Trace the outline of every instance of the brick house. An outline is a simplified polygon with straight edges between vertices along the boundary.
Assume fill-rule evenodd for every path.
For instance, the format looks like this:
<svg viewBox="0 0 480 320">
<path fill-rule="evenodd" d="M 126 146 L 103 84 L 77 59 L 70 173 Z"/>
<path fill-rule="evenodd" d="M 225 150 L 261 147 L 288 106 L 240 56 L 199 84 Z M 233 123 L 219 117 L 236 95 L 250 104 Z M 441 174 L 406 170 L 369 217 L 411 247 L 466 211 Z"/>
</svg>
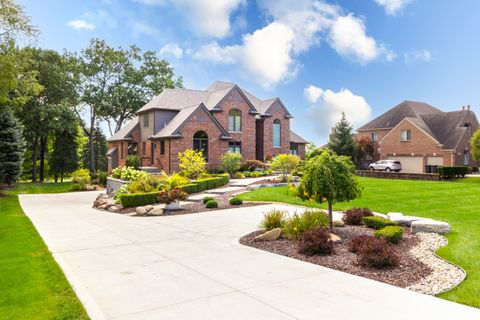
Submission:
<svg viewBox="0 0 480 320">
<path fill-rule="evenodd" d="M 458 166 L 463 165 L 478 166 L 471 156 L 470 143 L 470 138 L 479 127 L 479 123 L 474 113 L 469 106 L 458 111 L 444 112 L 426 103 L 410 101 L 405 101 L 361 127 L 357 131 L 357 136 L 367 136 L 373 141 L 375 153 L 371 162 L 383 159 L 392 159 L 402 161 L 402 172 L 423 173 L 429 173 L 436 172 L 438 166 Z"/>
<path fill-rule="evenodd" d="M 210 168 L 215 168 L 220 164 L 219 160 L 221 155 L 227 152 L 240 152 L 245 160 L 259 160 L 264 161 L 278 154 L 292 153 L 304 158 L 306 141 L 290 130 L 290 120 L 292 116 L 279 98 L 261 100 L 235 84 L 226 82 L 215 82 L 205 90 L 175 89 L 166 89 L 140 109 L 135 117 L 109 139 L 108 164 L 109 171 L 116 167 L 125 165 L 126 156 L 133 153 L 139 156 L 142 166 L 153 167 L 170 172 L 179 170 L 178 153 L 188 149 L 202 150 Z"/>
</svg>

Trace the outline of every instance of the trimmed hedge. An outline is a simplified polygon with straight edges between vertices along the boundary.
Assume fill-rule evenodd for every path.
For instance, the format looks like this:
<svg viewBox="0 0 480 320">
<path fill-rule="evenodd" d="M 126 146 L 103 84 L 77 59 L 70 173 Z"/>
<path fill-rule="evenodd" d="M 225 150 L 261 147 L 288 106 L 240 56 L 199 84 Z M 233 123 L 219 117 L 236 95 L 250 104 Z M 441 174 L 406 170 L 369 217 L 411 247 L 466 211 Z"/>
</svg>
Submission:
<svg viewBox="0 0 480 320">
<path fill-rule="evenodd" d="M 230 178 L 229 174 L 216 174 L 211 177 L 199 179 L 191 183 L 186 185 L 180 186 L 180 189 L 190 194 L 192 193 L 196 193 L 211 189 L 217 188 L 225 185 L 229 183 Z"/>
<path fill-rule="evenodd" d="M 206 202 L 205 206 L 207 207 L 205 208 L 218 208 L 218 204 L 216 200 L 208 200 L 210 201 Z"/>
<path fill-rule="evenodd" d="M 204 203 L 202 204 L 206 204 L 208 201 L 212 200 L 215 200 L 215 198 L 208 196 L 206 197 L 204 197 L 202 201 Z"/>
<path fill-rule="evenodd" d="M 388 226 L 376 231 L 375 231 L 374 235 L 378 238 L 383 238 L 389 242 L 395 244 L 399 242 L 403 239 L 403 228 L 399 226 Z"/>
<path fill-rule="evenodd" d="M 147 205 L 156 203 L 158 200 L 159 192 L 152 192 L 150 193 L 142 193 L 126 194 L 122 194 L 119 196 L 119 200 L 122 206 L 125 207 L 131 207 Z"/>
<path fill-rule="evenodd" d="M 236 197 L 234 197 L 229 200 L 230 205 L 241 205 L 243 204 L 243 200 L 240 199 Z"/>
<path fill-rule="evenodd" d="M 377 230 L 382 229 L 388 226 L 397 226 L 397 223 L 396 223 L 392 221 L 381 217 L 375 216 L 368 216 L 363 218 L 363 223 L 368 227 L 372 228 L 377 229 Z"/>
<path fill-rule="evenodd" d="M 469 166 L 449 166 L 447 167 L 441 166 L 438 167 L 438 172 L 441 178 L 445 179 L 456 178 L 460 177 L 463 178 L 467 174 L 469 170 Z"/>
</svg>

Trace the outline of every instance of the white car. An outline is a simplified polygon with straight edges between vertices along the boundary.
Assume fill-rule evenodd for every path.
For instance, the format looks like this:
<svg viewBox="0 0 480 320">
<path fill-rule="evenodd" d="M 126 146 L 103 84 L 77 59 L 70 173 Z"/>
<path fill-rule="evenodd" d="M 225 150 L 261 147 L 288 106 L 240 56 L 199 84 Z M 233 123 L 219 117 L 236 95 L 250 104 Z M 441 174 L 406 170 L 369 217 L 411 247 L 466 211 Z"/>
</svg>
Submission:
<svg viewBox="0 0 480 320">
<path fill-rule="evenodd" d="M 392 171 L 397 172 L 401 172 L 402 168 L 400 161 L 394 160 L 381 160 L 376 162 L 369 165 L 369 170 L 371 171 L 378 170 L 390 172 Z"/>
</svg>

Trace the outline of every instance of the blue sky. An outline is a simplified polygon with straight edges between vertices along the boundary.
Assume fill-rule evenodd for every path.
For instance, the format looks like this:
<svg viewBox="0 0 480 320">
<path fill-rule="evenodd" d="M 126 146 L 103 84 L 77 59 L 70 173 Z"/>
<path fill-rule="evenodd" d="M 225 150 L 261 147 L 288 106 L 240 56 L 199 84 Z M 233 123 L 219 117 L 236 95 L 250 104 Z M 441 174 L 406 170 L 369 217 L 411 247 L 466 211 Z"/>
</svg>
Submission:
<svg viewBox="0 0 480 320">
<path fill-rule="evenodd" d="M 58 50 L 78 51 L 87 46 L 91 37 L 101 37 L 114 46 L 137 45 L 144 50 L 154 50 L 162 57 L 170 61 L 188 88 L 203 89 L 216 80 L 233 81 L 261 98 L 279 96 L 294 116 L 292 128 L 306 139 L 323 145 L 331 128 L 343 110 L 352 123 L 357 127 L 406 99 L 426 102 L 446 111 L 460 109 L 462 105 L 472 105 L 473 111 L 479 111 L 480 101 L 479 81 L 480 33 L 480 0 L 354 0 L 321 1 L 307 0 L 168 0 L 19 0 L 42 33 L 35 45 Z"/>
</svg>

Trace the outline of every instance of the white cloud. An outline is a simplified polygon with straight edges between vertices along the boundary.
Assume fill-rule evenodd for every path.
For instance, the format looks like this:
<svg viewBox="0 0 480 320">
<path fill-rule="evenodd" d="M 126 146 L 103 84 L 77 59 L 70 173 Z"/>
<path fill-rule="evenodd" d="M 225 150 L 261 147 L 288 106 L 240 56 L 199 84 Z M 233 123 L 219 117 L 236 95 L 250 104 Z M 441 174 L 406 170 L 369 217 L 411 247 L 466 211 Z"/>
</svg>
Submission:
<svg viewBox="0 0 480 320">
<path fill-rule="evenodd" d="M 130 21 L 134 36 L 138 36 L 144 34 L 153 38 L 160 38 L 161 34 L 159 30 L 147 22 L 147 21 L 139 20 Z"/>
<path fill-rule="evenodd" d="M 193 52 L 193 58 L 200 60 L 206 60 L 215 64 L 233 64 L 236 60 L 241 47 L 238 46 L 227 46 L 223 47 L 219 46 L 218 42 L 215 41 L 202 46 L 198 51 Z"/>
<path fill-rule="evenodd" d="M 87 12 L 81 16 L 84 18 L 88 21 L 92 21 L 95 25 L 105 24 L 109 27 L 111 28 L 115 28 L 117 26 L 117 22 L 115 18 L 105 10 L 99 10 L 95 12 Z"/>
<path fill-rule="evenodd" d="M 432 60 L 432 56 L 431 52 L 425 49 L 423 50 L 417 50 L 404 53 L 404 60 L 406 64 L 410 64 L 416 61 L 428 62 Z"/>
<path fill-rule="evenodd" d="M 231 26 L 230 16 L 245 0 L 137 0 L 137 2 L 141 2 L 148 5 L 171 5 L 176 7 L 180 12 L 184 14 L 187 21 L 192 24 L 192 29 L 196 34 L 218 38 L 222 38 L 229 34 Z"/>
<path fill-rule="evenodd" d="M 389 50 L 383 45 L 379 45 L 374 38 L 366 35 L 366 29 L 362 20 L 353 16 L 351 13 L 350 15 L 338 17 L 331 28 L 329 36 L 330 45 L 342 56 L 353 59 L 362 64 L 366 64 L 384 55 L 387 61 L 391 61 L 395 58 L 395 54 Z"/>
<path fill-rule="evenodd" d="M 411 0 L 375 0 L 375 1 L 378 5 L 382 6 L 388 15 L 395 15 L 405 7 Z"/>
<path fill-rule="evenodd" d="M 160 55 L 172 56 L 176 58 L 176 59 L 180 59 L 183 55 L 183 49 L 178 46 L 177 44 L 173 43 L 166 43 L 159 51 Z"/>
<path fill-rule="evenodd" d="M 316 132 L 319 136 L 325 138 L 335 124 L 340 120 L 342 112 L 344 112 L 348 121 L 356 128 L 370 118 L 372 111 L 371 107 L 362 96 L 356 95 L 347 89 L 342 89 L 337 92 L 327 89 L 327 90 L 311 85 L 304 90 L 309 100 L 309 94 L 313 92 L 320 95 L 318 96 L 314 96 L 317 103 L 310 107 L 308 111 L 309 119 L 314 123 Z"/>
<path fill-rule="evenodd" d="M 313 85 L 311 85 L 304 89 L 304 93 L 307 99 L 310 103 L 316 103 L 322 96 L 324 92 L 323 89 L 320 88 Z"/>
<path fill-rule="evenodd" d="M 93 24 L 89 23 L 84 20 L 78 19 L 74 20 L 72 20 L 67 23 L 67 25 L 75 29 L 80 30 L 93 30 L 97 27 Z"/>
</svg>

